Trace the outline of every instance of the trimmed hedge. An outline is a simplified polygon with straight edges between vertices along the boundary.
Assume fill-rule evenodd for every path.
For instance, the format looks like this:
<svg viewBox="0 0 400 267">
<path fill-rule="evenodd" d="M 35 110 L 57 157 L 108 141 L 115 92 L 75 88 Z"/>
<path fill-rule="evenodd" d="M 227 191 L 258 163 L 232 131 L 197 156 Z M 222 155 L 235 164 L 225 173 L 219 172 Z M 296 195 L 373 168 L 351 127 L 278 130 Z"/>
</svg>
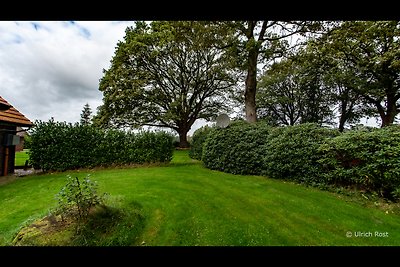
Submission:
<svg viewBox="0 0 400 267">
<path fill-rule="evenodd" d="M 246 122 L 237 122 L 224 129 L 217 128 L 208 134 L 208 136 L 203 147 L 203 155 L 202 159 L 206 167 L 211 169 L 218 170 L 235 174 L 245 174 L 266 175 L 275 178 L 295 180 L 299 182 L 314 183 L 320 183 L 321 166 L 317 162 L 318 158 L 317 151 L 320 145 L 324 142 L 326 138 L 332 138 L 340 133 L 335 130 L 321 127 L 316 124 L 309 123 L 293 126 L 281 127 L 273 128 L 262 122 L 254 124 L 250 124 Z"/>
<path fill-rule="evenodd" d="M 360 188 L 369 191 L 377 192 L 382 196 L 388 198 L 399 198 L 400 182 L 400 126 L 394 125 L 378 129 L 350 131 L 346 132 L 341 135 L 330 140 L 319 148 L 319 152 L 320 158 L 319 163 L 324 165 L 324 173 L 327 183 L 338 185 L 355 185 Z"/>
<path fill-rule="evenodd" d="M 211 130 L 206 134 L 201 131 L 199 133 L 205 141 L 202 147 L 202 161 L 207 168 L 235 174 L 248 174 L 263 175 L 279 179 L 285 179 L 316 186 L 347 186 L 354 187 L 378 194 L 382 197 L 390 199 L 400 199 L 400 126 L 395 125 L 378 129 L 364 127 L 342 133 L 335 129 L 325 128 L 313 123 L 307 123 L 293 126 L 279 127 L 272 128 L 264 123 L 250 124 L 246 122 L 236 122 L 225 128 L 216 128 Z"/>
<path fill-rule="evenodd" d="M 263 146 L 267 140 L 271 127 L 266 124 L 262 123 L 251 124 L 244 121 L 237 121 L 225 128 L 214 128 L 209 134 L 203 146 L 202 160 L 207 168 L 213 169 L 235 174 L 260 174 L 263 169 L 263 161 L 261 156 L 264 153 Z"/>
<path fill-rule="evenodd" d="M 54 170 L 61 171 L 86 167 L 105 166 L 116 164 L 148 163 L 153 162 L 168 162 L 172 159 L 173 149 L 173 135 L 163 132 L 154 132 L 144 131 L 137 133 L 118 131 L 120 130 L 102 130 L 90 125 L 74 124 L 63 122 L 57 122 L 51 120 L 47 122 L 39 121 L 35 122 L 35 126 L 30 132 L 31 137 L 30 162 L 35 169 L 42 169 L 45 171 Z"/>
<path fill-rule="evenodd" d="M 301 183 L 314 184 L 319 184 L 324 183 L 321 176 L 322 166 L 318 164 L 319 156 L 317 152 L 319 148 L 326 140 L 339 135 L 339 131 L 333 129 L 325 128 L 313 123 L 306 123 L 298 125 L 274 128 L 270 135 L 267 143 L 263 148 L 264 171 L 263 174 L 273 178 L 294 180 Z"/>
<path fill-rule="evenodd" d="M 201 160 L 203 151 L 203 146 L 205 141 L 209 134 L 214 128 L 206 125 L 196 130 L 193 134 L 191 144 L 191 148 L 189 151 L 189 157 L 193 159 L 200 160 Z"/>
</svg>

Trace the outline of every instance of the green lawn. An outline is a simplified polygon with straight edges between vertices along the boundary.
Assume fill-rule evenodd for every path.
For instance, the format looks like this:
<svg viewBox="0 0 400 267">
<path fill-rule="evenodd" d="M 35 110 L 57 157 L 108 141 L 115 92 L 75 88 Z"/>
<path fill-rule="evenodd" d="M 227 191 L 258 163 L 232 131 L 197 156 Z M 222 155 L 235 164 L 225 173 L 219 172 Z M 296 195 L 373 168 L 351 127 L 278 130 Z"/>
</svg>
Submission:
<svg viewBox="0 0 400 267">
<path fill-rule="evenodd" d="M 25 166 L 25 161 L 29 159 L 29 155 L 27 153 L 28 150 L 25 150 L 17 152 L 15 154 L 15 166 Z"/>
<path fill-rule="evenodd" d="M 13 237 L 20 228 L 33 220 L 44 216 L 57 204 L 54 196 L 65 183 L 66 174 L 82 177 L 89 173 L 99 183 L 99 191 L 110 193 L 109 202 L 125 213 L 109 232 L 99 232 L 91 245 L 205 246 L 375 246 L 400 246 L 400 215 L 353 200 L 349 197 L 291 183 L 258 176 L 249 176 L 235 175 L 209 170 L 203 167 L 201 163 L 187 158 L 188 151 L 176 151 L 172 163 L 166 166 L 85 170 L 24 177 L 0 186 L 0 245 L 9 245 Z M 374 232 L 385 233 L 383 237 L 376 237 Z M 354 237 L 364 231 L 364 237 Z M 346 237 L 347 232 L 352 233 L 352 237 Z"/>
</svg>

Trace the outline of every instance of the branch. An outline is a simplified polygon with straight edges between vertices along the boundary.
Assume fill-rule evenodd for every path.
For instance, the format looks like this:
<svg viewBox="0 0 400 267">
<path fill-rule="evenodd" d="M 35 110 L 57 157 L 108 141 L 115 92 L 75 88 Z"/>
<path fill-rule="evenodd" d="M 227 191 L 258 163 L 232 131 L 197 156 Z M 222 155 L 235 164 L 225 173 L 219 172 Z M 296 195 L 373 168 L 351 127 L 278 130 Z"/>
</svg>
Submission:
<svg viewBox="0 0 400 267">
<path fill-rule="evenodd" d="M 256 21 L 247 21 L 248 25 L 248 29 L 244 28 L 246 31 L 244 33 L 248 39 L 251 39 L 254 35 L 253 31 L 256 25 Z"/>
<path fill-rule="evenodd" d="M 139 124 L 142 126 L 151 126 L 156 127 L 167 128 L 171 128 L 175 130 L 178 130 L 178 127 L 173 126 L 169 125 L 159 124 L 145 123 Z"/>
<path fill-rule="evenodd" d="M 262 25 L 262 26 L 258 39 L 258 41 L 261 41 L 263 38 L 265 34 L 267 27 L 267 23 L 265 20 Z M 268 26 L 270 27 L 276 23 L 277 22 L 273 23 L 270 25 Z"/>
<path fill-rule="evenodd" d="M 382 118 L 385 116 L 385 112 L 384 109 L 380 103 L 380 101 L 376 100 L 371 97 L 367 95 L 363 95 L 364 98 L 369 102 L 374 105 L 375 105 L 375 106 L 378 110 L 378 112 Z"/>
</svg>

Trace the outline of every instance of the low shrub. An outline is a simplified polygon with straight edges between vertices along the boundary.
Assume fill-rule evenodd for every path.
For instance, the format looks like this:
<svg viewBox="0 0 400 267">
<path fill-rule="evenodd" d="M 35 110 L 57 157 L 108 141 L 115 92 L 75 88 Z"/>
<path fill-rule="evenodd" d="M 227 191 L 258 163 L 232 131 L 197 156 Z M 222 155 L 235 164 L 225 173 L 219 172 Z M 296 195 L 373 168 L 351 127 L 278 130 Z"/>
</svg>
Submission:
<svg viewBox="0 0 400 267">
<path fill-rule="evenodd" d="M 73 219 L 76 223 L 76 230 L 79 230 L 79 227 L 85 222 L 86 222 L 89 215 L 90 210 L 97 205 L 104 204 L 104 195 L 97 195 L 97 183 L 90 179 L 90 175 L 88 174 L 85 179 L 80 179 L 77 177 L 73 178 L 72 176 L 68 175 L 66 185 L 62 187 L 59 193 L 57 193 L 56 197 L 58 201 L 58 205 L 54 211 L 54 215 L 61 215 L 62 218 L 69 217 Z"/>
</svg>

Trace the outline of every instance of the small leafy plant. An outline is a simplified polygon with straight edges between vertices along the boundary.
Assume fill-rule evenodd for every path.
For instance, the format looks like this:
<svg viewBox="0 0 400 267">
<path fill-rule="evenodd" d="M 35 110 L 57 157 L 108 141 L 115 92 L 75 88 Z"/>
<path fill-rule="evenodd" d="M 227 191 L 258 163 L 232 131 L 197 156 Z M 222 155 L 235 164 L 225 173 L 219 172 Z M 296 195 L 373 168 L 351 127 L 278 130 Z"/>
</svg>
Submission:
<svg viewBox="0 0 400 267">
<path fill-rule="evenodd" d="M 104 204 L 104 195 L 100 196 L 97 193 L 97 182 L 90 179 L 90 173 L 84 179 L 80 179 L 77 177 L 73 177 L 67 174 L 67 182 L 65 186 L 63 186 L 59 193 L 56 194 L 56 198 L 58 201 L 58 206 L 55 211 L 55 213 L 61 215 L 62 218 L 66 217 L 70 217 L 76 221 L 77 225 L 76 231 L 78 231 L 80 226 L 85 222 L 86 222 L 89 215 L 91 209 L 98 205 Z"/>
</svg>

